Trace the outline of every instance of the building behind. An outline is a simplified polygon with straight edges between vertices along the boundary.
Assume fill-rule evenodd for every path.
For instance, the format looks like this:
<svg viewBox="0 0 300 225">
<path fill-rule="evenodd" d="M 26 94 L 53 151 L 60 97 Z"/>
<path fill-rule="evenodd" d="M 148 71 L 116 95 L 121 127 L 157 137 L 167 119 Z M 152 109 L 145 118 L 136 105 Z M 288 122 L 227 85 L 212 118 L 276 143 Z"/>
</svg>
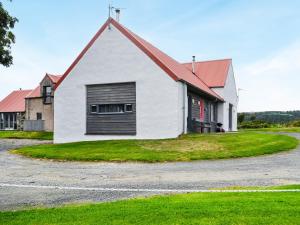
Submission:
<svg viewBox="0 0 300 225">
<path fill-rule="evenodd" d="M 40 83 L 39 86 L 32 90 L 22 90 L 14 91 L 5 98 L 0 102 L 0 130 L 14 130 L 37 131 L 53 131 L 54 123 L 54 91 L 55 87 L 61 76 L 47 74 Z"/>
<path fill-rule="evenodd" d="M 24 131 L 53 131 L 54 123 L 54 92 L 55 86 L 61 76 L 47 74 L 40 83 L 38 87 L 37 87 L 30 93 L 26 96 L 25 103 L 25 108 L 26 114 L 25 112 Z"/>
<path fill-rule="evenodd" d="M 33 90 L 18 90 L 11 93 L 5 98 L 0 102 L 0 130 L 22 130 L 23 128 L 23 124 L 25 116 L 25 97 Z"/>
</svg>

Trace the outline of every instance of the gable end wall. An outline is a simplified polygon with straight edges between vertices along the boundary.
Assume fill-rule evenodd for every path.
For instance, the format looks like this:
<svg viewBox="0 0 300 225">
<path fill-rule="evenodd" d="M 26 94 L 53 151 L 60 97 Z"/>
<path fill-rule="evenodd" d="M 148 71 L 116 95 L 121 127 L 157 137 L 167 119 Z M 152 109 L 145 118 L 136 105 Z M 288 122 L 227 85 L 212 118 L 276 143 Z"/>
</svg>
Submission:
<svg viewBox="0 0 300 225">
<path fill-rule="evenodd" d="M 233 122 L 232 131 L 237 131 L 237 112 L 238 102 L 237 89 L 232 65 L 231 63 L 228 73 L 227 79 L 224 88 L 213 88 L 213 90 L 221 96 L 226 101 L 223 103 L 219 103 L 218 108 L 218 122 L 219 122 L 223 123 L 223 127 L 225 131 L 229 131 L 229 104 L 233 104 Z"/>
<path fill-rule="evenodd" d="M 184 84 L 180 82 L 176 82 L 168 75 L 143 52 L 121 33 L 112 25 L 111 30 L 105 29 L 104 31 L 71 72 L 60 85 L 55 92 L 55 105 L 54 142 L 59 143 L 95 140 L 122 139 L 147 139 L 170 138 L 176 137 L 183 132 L 183 100 Z M 136 82 L 136 135 L 127 136 L 111 135 L 86 135 L 86 85 L 104 84 L 123 83 L 126 82 Z"/>
</svg>

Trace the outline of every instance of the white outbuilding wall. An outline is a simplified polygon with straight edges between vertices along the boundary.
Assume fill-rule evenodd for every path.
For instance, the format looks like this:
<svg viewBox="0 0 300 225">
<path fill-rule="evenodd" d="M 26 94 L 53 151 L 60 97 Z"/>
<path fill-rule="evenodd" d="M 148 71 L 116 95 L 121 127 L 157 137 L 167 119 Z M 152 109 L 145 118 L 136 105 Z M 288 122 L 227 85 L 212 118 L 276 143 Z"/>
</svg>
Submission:
<svg viewBox="0 0 300 225">
<path fill-rule="evenodd" d="M 224 88 L 213 88 L 213 90 L 221 96 L 226 101 L 223 103 L 219 103 L 218 110 L 218 122 L 221 122 L 225 131 L 229 131 L 229 104 L 233 104 L 232 131 L 237 131 L 237 114 L 238 98 L 235 79 L 232 65 L 231 63 L 228 73 L 227 80 L 226 80 Z"/>
<path fill-rule="evenodd" d="M 180 82 L 176 82 L 168 75 L 143 52 L 111 24 L 111 30 L 106 29 L 57 89 L 55 94 L 54 133 L 54 143 L 61 143 L 83 141 L 115 139 L 150 139 L 173 138 L 181 134 L 184 130 L 183 124 L 184 98 L 186 98 L 184 84 Z M 126 136 L 86 135 L 86 85 L 96 84 L 119 83 L 122 82 L 136 82 L 136 108 L 137 134 L 133 136 Z"/>
</svg>

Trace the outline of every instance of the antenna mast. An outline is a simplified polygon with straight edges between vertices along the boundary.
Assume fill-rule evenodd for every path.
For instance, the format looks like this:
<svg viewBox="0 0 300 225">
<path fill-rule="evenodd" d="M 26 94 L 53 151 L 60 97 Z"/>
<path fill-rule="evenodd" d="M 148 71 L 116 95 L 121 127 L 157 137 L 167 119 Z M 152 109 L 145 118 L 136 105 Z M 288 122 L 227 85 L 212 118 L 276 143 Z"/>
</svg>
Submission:
<svg viewBox="0 0 300 225">
<path fill-rule="evenodd" d="M 108 19 L 112 18 L 111 17 L 112 10 L 113 8 L 109 2 L 108 10 L 109 8 L 108 15 Z M 108 28 L 110 30 L 111 30 L 111 26 L 109 21 Z"/>
<path fill-rule="evenodd" d="M 113 8 L 109 2 L 109 8 L 108 6 L 109 10 L 108 13 L 109 11 L 108 15 L 109 19 L 111 17 L 111 13 Z"/>
<path fill-rule="evenodd" d="M 109 3 L 109 8 L 108 6 L 109 10 L 108 16 L 110 19 L 115 12 L 115 14 L 116 18 L 115 18 L 119 23 L 120 21 L 120 17 L 121 9 L 125 9 L 123 8 L 117 8 L 111 5 L 111 3 Z"/>
</svg>

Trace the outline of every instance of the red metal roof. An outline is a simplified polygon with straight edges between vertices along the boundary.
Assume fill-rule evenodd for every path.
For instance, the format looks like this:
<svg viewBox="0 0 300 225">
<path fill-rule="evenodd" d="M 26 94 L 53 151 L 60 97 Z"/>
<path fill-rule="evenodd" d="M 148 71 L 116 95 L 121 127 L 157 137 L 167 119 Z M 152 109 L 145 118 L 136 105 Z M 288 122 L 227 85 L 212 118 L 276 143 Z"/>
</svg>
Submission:
<svg viewBox="0 0 300 225">
<path fill-rule="evenodd" d="M 62 76 L 63 75 L 52 75 L 47 73 L 46 76 L 48 76 L 53 83 L 55 84 L 59 81 Z"/>
<path fill-rule="evenodd" d="M 36 98 L 41 96 L 40 90 L 40 86 L 37 87 L 29 93 L 26 97 L 27 98 Z"/>
<path fill-rule="evenodd" d="M 93 38 L 75 60 L 68 69 L 63 76 L 58 82 L 56 88 L 68 75 L 98 38 L 109 24 L 111 24 L 115 27 L 129 39 L 147 55 L 159 66 L 172 78 L 176 81 L 184 81 L 191 85 L 216 98 L 220 100 L 224 100 L 220 96 L 208 87 L 200 78 L 196 76 L 189 70 L 183 65 L 178 62 L 155 47 L 148 42 L 143 39 L 129 30 L 113 19 L 109 18 L 106 22 L 96 34 Z"/>
<path fill-rule="evenodd" d="M 231 65 L 232 61 L 231 59 L 224 59 L 220 60 L 216 60 L 208 61 L 196 62 L 195 65 L 195 74 L 202 80 L 210 87 L 224 87 L 227 77 L 230 65 Z M 192 63 L 184 63 L 183 65 L 191 71 L 192 71 Z"/>
<path fill-rule="evenodd" d="M 25 97 L 33 90 L 17 90 L 19 91 L 14 91 L 11 93 L 5 98 L 0 102 L 0 112 L 25 112 Z"/>
</svg>

